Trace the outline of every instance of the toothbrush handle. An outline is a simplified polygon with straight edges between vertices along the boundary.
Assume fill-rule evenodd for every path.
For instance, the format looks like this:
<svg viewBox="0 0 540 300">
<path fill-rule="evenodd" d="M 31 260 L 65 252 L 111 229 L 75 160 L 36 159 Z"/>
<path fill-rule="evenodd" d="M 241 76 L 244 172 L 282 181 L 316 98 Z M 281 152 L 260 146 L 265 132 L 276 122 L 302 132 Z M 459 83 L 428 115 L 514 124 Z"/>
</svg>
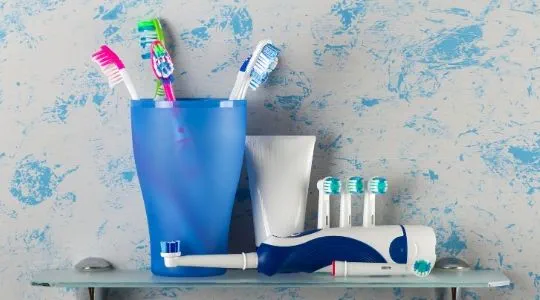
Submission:
<svg viewBox="0 0 540 300">
<path fill-rule="evenodd" d="M 329 212 L 329 199 L 327 195 L 321 190 L 319 193 L 318 214 L 318 222 L 317 227 L 318 229 L 329 228 L 330 219 Z"/>
<path fill-rule="evenodd" d="M 346 192 L 342 194 L 340 206 L 340 222 L 339 226 L 343 228 L 346 227 L 351 227 L 351 194 Z"/>
<path fill-rule="evenodd" d="M 240 93 L 243 86 L 243 84 L 246 80 L 245 72 L 239 71 L 241 72 L 238 72 L 236 80 L 233 88 L 229 96 L 229 100 L 242 100 L 244 99 L 240 98 Z"/>
<path fill-rule="evenodd" d="M 375 199 L 376 195 L 373 193 L 371 193 L 370 198 L 370 211 L 371 215 L 369 221 L 370 219 L 370 224 L 371 226 L 375 226 L 375 207 L 376 203 Z"/>
<path fill-rule="evenodd" d="M 170 101 L 174 101 L 176 100 L 174 92 L 172 83 L 170 82 L 163 82 L 163 86 L 167 100 Z"/>
<path fill-rule="evenodd" d="M 364 201 L 363 220 L 363 227 L 371 227 L 371 213 L 370 194 L 372 194 L 368 191 L 367 190 L 364 194 Z"/>
<path fill-rule="evenodd" d="M 162 84 L 161 80 L 155 80 L 156 84 L 154 100 L 156 101 L 160 101 L 164 99 L 164 93 L 163 82 Z"/>
<path fill-rule="evenodd" d="M 121 75 L 132 100 L 138 100 L 140 99 L 137 93 L 133 83 L 126 69 L 125 68 L 120 70 L 120 75 Z"/>
</svg>

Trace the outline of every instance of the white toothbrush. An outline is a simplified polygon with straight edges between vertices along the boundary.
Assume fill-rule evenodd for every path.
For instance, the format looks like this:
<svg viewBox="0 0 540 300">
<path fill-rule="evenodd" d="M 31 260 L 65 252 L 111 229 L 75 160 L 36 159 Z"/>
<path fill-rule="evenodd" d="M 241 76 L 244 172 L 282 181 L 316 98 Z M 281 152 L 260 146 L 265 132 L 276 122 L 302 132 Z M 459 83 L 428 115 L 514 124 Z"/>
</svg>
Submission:
<svg viewBox="0 0 540 300">
<path fill-rule="evenodd" d="M 386 179 L 382 177 L 372 177 L 368 182 L 367 186 L 367 190 L 364 196 L 364 198 L 363 227 L 371 227 L 375 226 L 375 194 L 383 194 L 387 192 L 388 188 L 388 183 Z"/>
<path fill-rule="evenodd" d="M 352 194 L 359 194 L 364 192 L 363 178 L 359 177 L 350 177 L 347 181 L 347 189 L 341 194 L 340 213 L 340 218 L 339 227 L 352 227 L 352 202 L 351 198 Z"/>
<path fill-rule="evenodd" d="M 326 228 L 330 228 L 330 195 L 336 195 L 340 193 L 341 189 L 341 183 L 339 179 L 334 177 L 325 177 L 317 182 L 317 187 L 319 191 L 318 216 L 318 221 L 317 228 L 320 229 Z"/>
<path fill-rule="evenodd" d="M 239 70 L 235 84 L 229 96 L 229 100 L 244 100 L 246 96 L 248 86 L 255 90 L 258 86 L 266 81 L 269 75 L 277 66 L 280 50 L 273 45 L 271 40 L 261 40 L 257 45 L 254 51 L 244 62 Z"/>
</svg>

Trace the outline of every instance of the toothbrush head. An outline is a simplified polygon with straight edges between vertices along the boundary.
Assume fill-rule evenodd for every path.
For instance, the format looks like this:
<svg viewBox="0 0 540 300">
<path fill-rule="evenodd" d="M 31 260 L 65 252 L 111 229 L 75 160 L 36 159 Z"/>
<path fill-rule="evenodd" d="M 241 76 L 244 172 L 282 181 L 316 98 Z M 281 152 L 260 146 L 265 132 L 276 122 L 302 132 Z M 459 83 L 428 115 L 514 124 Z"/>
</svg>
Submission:
<svg viewBox="0 0 540 300">
<path fill-rule="evenodd" d="M 413 271 L 415 275 L 421 277 L 425 277 L 429 275 L 432 269 L 432 266 L 430 262 L 426 260 L 421 259 L 415 261 L 413 267 Z"/>
<path fill-rule="evenodd" d="M 374 177 L 369 180 L 368 184 L 368 188 L 371 193 L 378 194 L 383 194 L 387 192 L 388 190 L 388 183 L 386 179 L 387 178 L 379 177 Z"/>
<path fill-rule="evenodd" d="M 354 177 L 350 177 L 347 182 L 347 189 L 350 194 L 356 194 L 363 193 L 364 191 L 364 187 L 363 178 L 361 177 L 356 176 Z"/>
<path fill-rule="evenodd" d="M 268 79 L 269 75 L 276 67 L 278 63 L 278 58 L 280 51 L 277 47 L 274 46 L 270 40 L 267 40 L 262 47 L 259 53 L 256 53 L 256 55 L 252 56 L 251 60 L 255 60 L 252 68 L 250 72 L 250 80 L 249 85 L 253 91 L 255 90 Z"/>
<path fill-rule="evenodd" d="M 152 69 L 155 75 L 158 79 L 165 80 L 172 80 L 172 75 L 174 71 L 174 66 L 171 57 L 165 47 L 161 41 L 154 41 L 151 46 L 151 61 Z"/>
<path fill-rule="evenodd" d="M 125 69 L 125 66 L 117 54 L 111 49 L 107 45 L 102 45 L 99 50 L 92 54 L 92 60 L 99 65 L 101 70 L 105 75 L 108 79 L 109 87 L 112 88 L 123 81 L 124 79 L 120 72 L 123 69 Z"/>
<path fill-rule="evenodd" d="M 164 32 L 160 23 L 159 19 L 155 18 L 154 19 L 138 21 L 137 25 L 137 29 L 139 33 L 139 38 L 141 49 L 141 55 L 142 59 L 150 59 L 151 55 L 151 47 L 152 43 L 156 41 L 160 41 L 165 45 L 165 39 Z"/>
<path fill-rule="evenodd" d="M 160 242 L 161 254 L 162 257 L 176 257 L 181 256 L 180 246 L 180 242 L 181 241 L 178 240 L 174 241 L 162 241 Z"/>
<path fill-rule="evenodd" d="M 323 190 L 325 194 L 334 195 L 339 194 L 341 191 L 341 182 L 338 178 L 334 177 L 327 177 L 323 179 Z"/>
</svg>

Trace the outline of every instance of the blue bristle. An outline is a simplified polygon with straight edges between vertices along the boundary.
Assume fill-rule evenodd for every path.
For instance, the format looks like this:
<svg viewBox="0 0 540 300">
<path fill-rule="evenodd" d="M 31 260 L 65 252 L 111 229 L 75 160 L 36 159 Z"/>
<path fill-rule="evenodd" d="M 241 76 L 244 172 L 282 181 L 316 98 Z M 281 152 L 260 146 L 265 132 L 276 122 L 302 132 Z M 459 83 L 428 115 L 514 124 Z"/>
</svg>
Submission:
<svg viewBox="0 0 540 300">
<path fill-rule="evenodd" d="M 167 243 L 163 241 L 161 243 L 160 241 L 161 252 L 163 253 L 167 253 Z"/>
<path fill-rule="evenodd" d="M 270 59 L 278 57 L 280 52 L 280 49 L 271 44 L 268 44 L 264 46 L 262 50 L 262 54 L 266 56 L 266 57 Z"/>
</svg>

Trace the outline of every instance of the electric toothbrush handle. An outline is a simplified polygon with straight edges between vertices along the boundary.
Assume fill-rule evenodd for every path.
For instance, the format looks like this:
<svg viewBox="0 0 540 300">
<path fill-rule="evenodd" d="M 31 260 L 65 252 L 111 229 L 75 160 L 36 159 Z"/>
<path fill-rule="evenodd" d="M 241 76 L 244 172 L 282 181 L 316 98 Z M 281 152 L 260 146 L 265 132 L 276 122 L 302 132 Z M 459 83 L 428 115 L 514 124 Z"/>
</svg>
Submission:
<svg viewBox="0 0 540 300">
<path fill-rule="evenodd" d="M 336 277 L 359 276 L 365 276 L 404 275 L 413 275 L 414 273 L 407 264 L 383 263 L 363 263 L 355 262 L 337 261 L 332 262 L 332 275 Z"/>
</svg>

